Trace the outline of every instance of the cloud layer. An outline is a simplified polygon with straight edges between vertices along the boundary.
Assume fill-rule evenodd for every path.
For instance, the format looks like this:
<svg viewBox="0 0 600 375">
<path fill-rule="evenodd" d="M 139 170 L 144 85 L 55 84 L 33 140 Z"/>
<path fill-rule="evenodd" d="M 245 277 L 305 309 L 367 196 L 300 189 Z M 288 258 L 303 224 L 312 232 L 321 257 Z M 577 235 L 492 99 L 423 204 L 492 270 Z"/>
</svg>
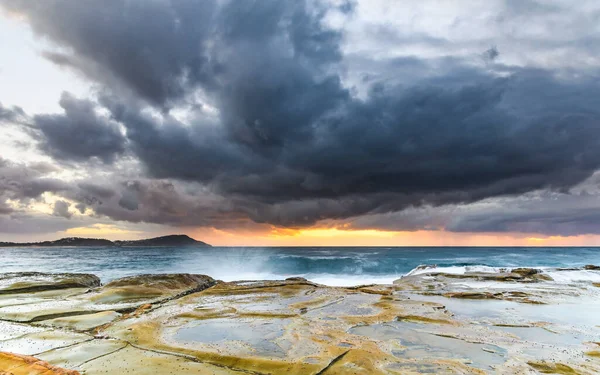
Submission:
<svg viewBox="0 0 600 375">
<path fill-rule="evenodd" d="M 320 1 L 170 1 L 112 0 L 103 4 L 54 0 L 39 2 L 4 0 L 0 4 L 10 12 L 22 14 L 35 32 L 53 42 L 43 57 L 96 83 L 96 95 L 79 99 L 65 92 L 59 101 L 64 113 L 30 115 L 0 106 L 0 119 L 14 123 L 17 114 L 27 132 L 35 138 L 38 150 L 65 168 L 101 169 L 102 183 L 97 182 L 98 171 L 71 180 L 45 178 L 33 171 L 31 175 L 17 175 L 8 165 L 1 198 L 25 202 L 49 191 L 65 199 L 54 202 L 53 215 L 69 219 L 75 210 L 118 220 L 185 226 L 233 227 L 249 221 L 289 227 L 311 226 L 324 221 L 351 222 L 357 227 L 406 230 L 433 228 L 455 231 L 528 231 L 544 233 L 590 233 L 595 218 L 585 214 L 570 191 L 587 181 L 600 166 L 600 121 L 598 67 L 590 57 L 586 66 L 556 66 L 544 60 L 546 44 L 556 49 L 580 47 L 583 55 L 597 34 L 584 36 L 586 28 L 565 38 L 512 34 L 526 45 L 535 41 L 540 50 L 532 52 L 528 62 L 510 49 L 504 61 L 504 50 L 489 37 L 476 42 L 464 36 L 453 42 L 432 32 L 407 32 L 403 26 L 372 21 L 360 3 Z M 499 30 L 518 21 L 524 12 L 544 31 L 549 19 L 563 15 L 565 24 L 581 17 L 580 9 L 567 14 L 560 3 L 490 2 L 487 12 Z M 531 202 L 530 194 L 561 199 L 584 225 L 561 224 L 549 219 L 558 213 Z M 478 202 L 511 198 L 514 210 L 482 208 Z M 454 52 L 460 44 L 479 51 L 471 56 Z M 451 220 L 446 215 L 447 207 L 459 207 L 460 215 Z M 458 21 L 452 32 L 466 34 L 468 27 Z M 0 214 L 12 214 L 14 207 L 2 202 Z M 400 46 L 415 53 L 388 55 Z M 580 6 L 596 16 L 600 11 L 589 4 Z M 498 39 L 506 46 L 507 34 L 498 31 Z M 366 29 L 362 43 L 356 36 Z M 381 223 L 382 216 L 394 223 Z"/>
</svg>

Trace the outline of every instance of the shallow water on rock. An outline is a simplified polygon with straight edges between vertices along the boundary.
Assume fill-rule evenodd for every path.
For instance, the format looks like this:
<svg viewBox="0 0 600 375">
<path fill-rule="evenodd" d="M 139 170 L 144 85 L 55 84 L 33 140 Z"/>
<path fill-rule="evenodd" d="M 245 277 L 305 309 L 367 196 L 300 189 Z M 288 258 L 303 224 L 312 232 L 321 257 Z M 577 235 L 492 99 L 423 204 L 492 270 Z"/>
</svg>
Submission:
<svg viewBox="0 0 600 375">
<path fill-rule="evenodd" d="M 285 352 L 282 347 L 273 341 L 282 337 L 284 333 L 284 327 L 289 323 L 289 319 L 270 318 L 268 319 L 247 319 L 243 318 L 234 320 L 225 318 L 216 318 L 190 323 L 179 329 L 174 336 L 174 340 L 179 343 L 186 344 L 224 344 L 236 342 L 240 342 L 248 346 L 258 355 L 281 357 L 285 356 Z"/>
<path fill-rule="evenodd" d="M 400 358 L 413 359 L 459 359 L 472 366 L 488 370 L 492 366 L 501 364 L 506 361 L 506 350 L 496 345 L 473 343 L 453 338 L 436 335 L 425 331 L 422 324 L 403 322 L 391 322 L 389 323 L 355 327 L 351 329 L 349 333 L 375 338 L 379 340 L 394 340 L 403 348 L 393 351 L 394 355 Z"/>
<path fill-rule="evenodd" d="M 551 345 L 572 346 L 579 346 L 585 341 L 589 341 L 591 337 L 571 332 L 567 333 L 552 332 L 541 327 L 493 327 L 496 329 L 513 334 L 522 340 L 527 341 Z"/>
<path fill-rule="evenodd" d="M 595 327 L 600 326 L 600 300 L 582 297 L 574 298 L 570 301 L 565 301 L 561 303 L 555 303 L 544 305 L 520 303 L 512 301 L 498 300 L 475 300 L 448 298 L 441 296 L 435 296 L 417 295 L 414 299 L 434 302 L 442 304 L 459 318 L 463 318 L 471 320 L 490 320 L 496 322 L 515 324 L 528 324 L 532 322 L 546 322 L 577 327 L 586 330 L 591 329 L 595 331 Z M 594 333 L 600 334 L 600 330 Z"/>
<path fill-rule="evenodd" d="M 372 304 L 379 300 L 380 296 L 375 295 L 357 294 L 349 295 L 344 298 L 315 308 L 307 313 L 308 317 L 332 318 L 342 316 L 363 316 L 376 314 L 380 310 L 372 306 Z"/>
</svg>

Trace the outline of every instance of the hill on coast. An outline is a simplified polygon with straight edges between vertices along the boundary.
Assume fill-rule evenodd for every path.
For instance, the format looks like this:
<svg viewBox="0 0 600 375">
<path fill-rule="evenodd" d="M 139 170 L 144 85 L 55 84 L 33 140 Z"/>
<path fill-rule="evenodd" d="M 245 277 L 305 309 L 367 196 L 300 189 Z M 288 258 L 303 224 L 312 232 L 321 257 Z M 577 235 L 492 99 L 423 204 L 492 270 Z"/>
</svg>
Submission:
<svg viewBox="0 0 600 375">
<path fill-rule="evenodd" d="M 152 247 L 185 246 L 208 247 L 212 246 L 202 241 L 198 241 L 186 235 L 169 235 L 159 237 L 137 240 L 112 241 L 105 239 L 91 238 L 69 237 L 53 241 L 34 242 L 28 243 L 0 242 L 0 247 L 26 247 L 24 246 L 51 247 L 69 246 L 76 247 L 106 246 L 121 247 Z"/>
</svg>

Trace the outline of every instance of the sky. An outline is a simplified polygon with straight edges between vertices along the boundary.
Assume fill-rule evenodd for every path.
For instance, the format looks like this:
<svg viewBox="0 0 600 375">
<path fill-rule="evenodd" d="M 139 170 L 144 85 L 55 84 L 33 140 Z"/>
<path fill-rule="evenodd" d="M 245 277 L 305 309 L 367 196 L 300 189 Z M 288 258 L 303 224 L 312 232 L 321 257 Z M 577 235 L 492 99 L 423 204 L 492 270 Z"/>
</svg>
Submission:
<svg viewBox="0 0 600 375">
<path fill-rule="evenodd" d="M 217 246 L 592 246 L 600 245 L 600 4 L 595 0 L 452 0 L 448 1 L 316 0 L 113 0 L 90 2 L 63 0 L 0 0 L 0 241 L 38 241 L 70 236 L 130 239 L 182 233 Z"/>
</svg>

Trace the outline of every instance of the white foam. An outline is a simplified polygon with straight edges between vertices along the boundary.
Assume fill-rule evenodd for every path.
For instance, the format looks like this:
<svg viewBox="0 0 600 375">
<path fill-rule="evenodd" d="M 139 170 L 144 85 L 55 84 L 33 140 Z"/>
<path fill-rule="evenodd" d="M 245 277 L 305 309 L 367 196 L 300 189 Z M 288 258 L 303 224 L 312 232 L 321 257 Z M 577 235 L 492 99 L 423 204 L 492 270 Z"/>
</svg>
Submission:
<svg viewBox="0 0 600 375">
<path fill-rule="evenodd" d="M 394 280 L 400 279 L 401 275 L 349 275 L 327 274 L 319 274 L 315 275 L 310 275 L 302 276 L 315 283 L 330 286 L 349 286 L 347 287 L 373 284 L 392 284 Z"/>
<path fill-rule="evenodd" d="M 430 273 L 441 273 L 461 275 L 468 272 L 485 273 L 497 273 L 503 271 L 510 271 L 516 268 L 531 268 L 538 269 L 542 271 L 553 279 L 555 283 L 561 284 L 582 283 L 592 283 L 590 282 L 600 283 L 600 271 L 578 269 L 574 270 L 560 270 L 554 267 L 493 267 L 481 265 L 463 266 L 458 266 L 438 267 L 434 265 L 421 265 L 410 271 L 406 276 L 416 275 Z"/>
<path fill-rule="evenodd" d="M 343 287 L 348 287 L 371 284 L 392 284 L 394 280 L 398 279 L 403 275 L 362 275 L 340 274 L 278 274 L 262 272 L 238 272 L 220 273 L 212 275 L 213 278 L 225 281 L 258 280 L 283 280 L 292 277 L 302 277 L 312 282 L 328 286 Z"/>
<path fill-rule="evenodd" d="M 557 283 L 565 284 L 587 282 L 600 282 L 600 271 L 582 270 L 565 270 L 547 269 L 543 271 L 549 276 Z"/>
<path fill-rule="evenodd" d="M 318 256 L 314 255 L 302 255 L 286 254 L 281 255 L 277 255 L 278 258 L 283 259 L 289 258 L 290 259 L 296 259 L 319 260 L 360 260 L 364 257 L 360 256 L 346 256 L 326 255 L 322 255 Z"/>
<path fill-rule="evenodd" d="M 468 272 L 491 273 L 498 273 L 503 269 L 500 267 L 491 267 L 483 265 L 459 266 L 438 267 L 435 265 L 420 265 L 405 275 L 410 276 L 422 274 L 427 273 L 439 273 L 456 274 L 460 275 Z"/>
</svg>

